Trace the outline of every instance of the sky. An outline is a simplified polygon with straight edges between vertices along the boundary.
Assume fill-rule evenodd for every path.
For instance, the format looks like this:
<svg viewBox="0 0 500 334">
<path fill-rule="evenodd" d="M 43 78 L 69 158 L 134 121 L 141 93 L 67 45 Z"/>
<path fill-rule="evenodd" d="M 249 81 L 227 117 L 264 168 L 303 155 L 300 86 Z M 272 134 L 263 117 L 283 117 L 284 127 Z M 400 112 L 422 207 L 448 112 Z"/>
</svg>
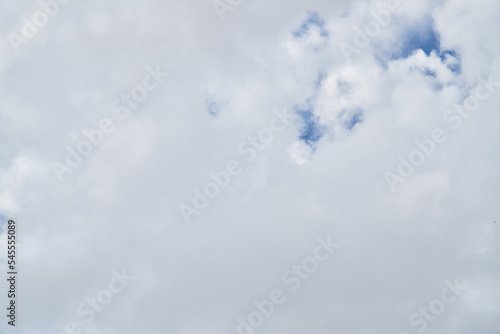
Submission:
<svg viewBox="0 0 500 334">
<path fill-rule="evenodd" d="M 328 334 L 500 333 L 500 209 L 498 203 L 500 184 L 499 134 L 500 76 L 500 1 L 451 0 L 294 0 L 274 2 L 240 0 L 192 1 L 1 0 L 0 9 L 0 266 L 7 278 L 8 220 L 16 221 L 17 263 L 16 327 L 8 324 L 8 280 L 0 280 L 2 315 L 0 333 L 67 334 L 169 333 L 182 334 Z"/>
</svg>

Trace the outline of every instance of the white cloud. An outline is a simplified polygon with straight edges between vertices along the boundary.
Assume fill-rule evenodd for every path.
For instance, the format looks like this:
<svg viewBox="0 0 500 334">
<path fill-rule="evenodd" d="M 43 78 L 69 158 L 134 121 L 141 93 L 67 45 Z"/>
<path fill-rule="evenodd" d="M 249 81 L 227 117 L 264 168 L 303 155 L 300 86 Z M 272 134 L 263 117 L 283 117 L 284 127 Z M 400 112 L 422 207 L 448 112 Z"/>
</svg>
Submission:
<svg viewBox="0 0 500 334">
<path fill-rule="evenodd" d="M 442 116 L 446 109 L 461 104 L 482 77 L 500 81 L 498 1 L 404 1 L 401 10 L 372 42 L 348 63 L 338 45 L 353 41 L 355 25 L 361 27 L 374 18 L 369 12 L 385 9 L 392 1 L 291 1 L 283 3 L 244 1 L 221 22 L 211 2 L 193 2 L 149 0 L 141 2 L 69 2 L 30 42 L 15 52 L 5 37 L 0 47 L 0 208 L 0 214 L 17 218 L 19 225 L 20 300 L 19 330 L 28 333 L 59 333 L 69 321 L 78 320 L 76 305 L 106 286 L 112 269 L 126 268 L 140 278 L 97 317 L 87 332 L 154 333 L 235 333 L 237 318 L 250 314 L 254 300 L 266 299 L 274 288 L 280 288 L 282 273 L 311 254 L 316 238 L 331 235 L 343 247 L 254 333 L 417 332 L 408 322 L 409 316 L 441 293 L 443 280 L 462 276 L 471 286 L 425 333 L 490 333 L 499 329 L 498 238 L 499 141 L 498 135 L 500 92 L 491 95 L 435 152 L 393 194 L 385 182 L 384 171 L 397 169 L 398 157 L 415 149 L 414 141 L 428 137 L 435 127 L 448 127 Z M 300 117 L 284 130 L 246 167 L 192 224 L 185 225 L 177 207 L 192 198 L 192 189 L 210 182 L 209 172 L 221 170 L 231 160 L 244 161 L 236 146 L 268 125 L 275 109 L 309 106 L 323 135 L 308 146 Z M 51 169 L 53 161 L 64 161 L 67 147 L 82 141 L 81 129 L 96 128 L 106 116 L 118 124 L 102 144 L 60 183 Z M 142 82 L 145 67 L 159 65 L 171 75 L 121 122 L 109 108 L 112 102 Z M 400 50 L 412 30 L 433 21 L 442 50 L 427 54 L 417 48 L 406 58 L 392 59 L 391 51 Z M 36 1 L 21 2 L 1 1 L 1 36 L 20 29 L 23 17 L 31 17 L 39 8 Z M 312 24 L 306 35 L 293 36 L 314 12 L 324 23 L 323 27 Z M 221 106 L 216 118 L 209 115 L 206 99 Z M 6 228 L 3 224 L 0 259 L 6 261 Z M 363 115 L 351 130 L 354 114 Z"/>
</svg>

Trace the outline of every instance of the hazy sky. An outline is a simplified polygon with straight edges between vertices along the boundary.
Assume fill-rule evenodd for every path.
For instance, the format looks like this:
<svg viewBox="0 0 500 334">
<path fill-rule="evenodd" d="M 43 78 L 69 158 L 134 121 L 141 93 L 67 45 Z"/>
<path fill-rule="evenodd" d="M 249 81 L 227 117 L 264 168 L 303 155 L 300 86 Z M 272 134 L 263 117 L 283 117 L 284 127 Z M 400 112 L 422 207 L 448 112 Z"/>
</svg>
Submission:
<svg viewBox="0 0 500 334">
<path fill-rule="evenodd" d="M 7 219 L 14 217 L 18 225 L 18 314 L 16 328 L 6 325 L 7 281 L 0 279 L 1 309 L 0 333 L 249 334 L 415 334 L 498 334 L 500 329 L 500 207 L 498 203 L 500 184 L 500 115 L 500 2 L 496 0 L 395 0 L 183 1 L 150 0 L 134 1 L 1 0 L 0 5 L 0 269 L 7 271 Z"/>
</svg>

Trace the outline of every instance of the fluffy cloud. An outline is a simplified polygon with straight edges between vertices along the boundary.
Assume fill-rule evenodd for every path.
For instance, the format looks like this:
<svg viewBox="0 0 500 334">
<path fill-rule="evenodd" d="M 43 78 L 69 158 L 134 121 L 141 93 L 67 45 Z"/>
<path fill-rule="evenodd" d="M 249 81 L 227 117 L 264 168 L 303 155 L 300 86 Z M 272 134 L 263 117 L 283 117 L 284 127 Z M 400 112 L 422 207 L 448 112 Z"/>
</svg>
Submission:
<svg viewBox="0 0 500 334">
<path fill-rule="evenodd" d="M 7 38 L 9 33 L 22 34 L 23 25 L 40 11 L 40 2 L 0 2 L 2 40 L 0 67 L 0 187 L 1 261 L 6 262 L 7 218 L 15 217 L 19 226 L 19 330 L 29 333 L 61 333 L 75 322 L 88 333 L 237 333 L 238 321 L 255 311 L 254 301 L 268 299 L 272 290 L 281 289 L 287 297 L 254 333 L 417 332 L 426 325 L 425 333 L 492 333 L 500 327 L 498 235 L 499 141 L 495 140 L 499 122 L 500 86 L 464 117 L 456 130 L 443 116 L 461 106 L 484 80 L 500 81 L 498 1 L 403 1 L 386 26 L 348 61 L 340 45 L 355 44 L 356 36 L 392 5 L 393 1 L 292 1 L 280 3 L 241 1 L 221 20 L 212 2 L 158 1 L 68 2 L 16 52 Z M 319 238 L 330 236 L 342 246 L 292 293 L 282 274 L 312 255 Z M 53 170 L 54 163 L 66 164 L 68 147 L 78 152 L 78 143 L 87 140 L 82 130 L 98 129 L 103 118 L 112 120 L 114 128 L 60 183 Z M 436 128 L 442 129 L 448 138 L 392 191 L 384 176 L 387 171 L 397 174 L 401 157 L 407 159 Z M 170 74 L 122 119 L 112 103 L 142 84 L 148 68 L 159 67 Z M 114 276 L 123 269 L 135 278 L 87 323 L 78 311 L 80 304 L 102 299 Z M 194 190 L 213 182 L 220 190 L 187 226 L 179 210 L 180 203 L 193 206 Z M 458 276 L 467 287 L 442 313 L 424 317 L 420 308 L 435 308 L 442 292 Z M 294 116 L 267 142 L 263 129 L 272 127 L 273 109 L 287 110 Z M 209 174 L 224 171 L 229 161 L 237 161 L 242 170 L 224 186 L 217 184 Z M 253 160 L 240 151 L 243 142 L 256 150 Z M 3 322 L 3 332 L 12 330 Z"/>
</svg>

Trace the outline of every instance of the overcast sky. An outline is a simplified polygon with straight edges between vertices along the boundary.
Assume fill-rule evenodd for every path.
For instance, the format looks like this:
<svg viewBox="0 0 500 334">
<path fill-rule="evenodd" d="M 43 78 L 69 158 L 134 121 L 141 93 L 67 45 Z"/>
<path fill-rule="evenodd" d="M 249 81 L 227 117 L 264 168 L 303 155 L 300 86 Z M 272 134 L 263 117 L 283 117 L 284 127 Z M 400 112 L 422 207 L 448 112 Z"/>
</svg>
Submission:
<svg viewBox="0 0 500 334">
<path fill-rule="evenodd" d="M 0 279 L 0 333 L 213 334 L 415 334 L 500 334 L 500 208 L 498 204 L 500 184 L 500 112 L 500 0 L 437 0 L 299 0 L 279 1 L 221 0 L 63 1 L 1 0 L 0 5 L 0 275 L 7 274 L 7 219 L 15 217 L 18 228 L 18 291 L 16 328 L 7 325 L 7 281 Z M 255 305 L 269 299 L 267 315 Z"/>
</svg>

